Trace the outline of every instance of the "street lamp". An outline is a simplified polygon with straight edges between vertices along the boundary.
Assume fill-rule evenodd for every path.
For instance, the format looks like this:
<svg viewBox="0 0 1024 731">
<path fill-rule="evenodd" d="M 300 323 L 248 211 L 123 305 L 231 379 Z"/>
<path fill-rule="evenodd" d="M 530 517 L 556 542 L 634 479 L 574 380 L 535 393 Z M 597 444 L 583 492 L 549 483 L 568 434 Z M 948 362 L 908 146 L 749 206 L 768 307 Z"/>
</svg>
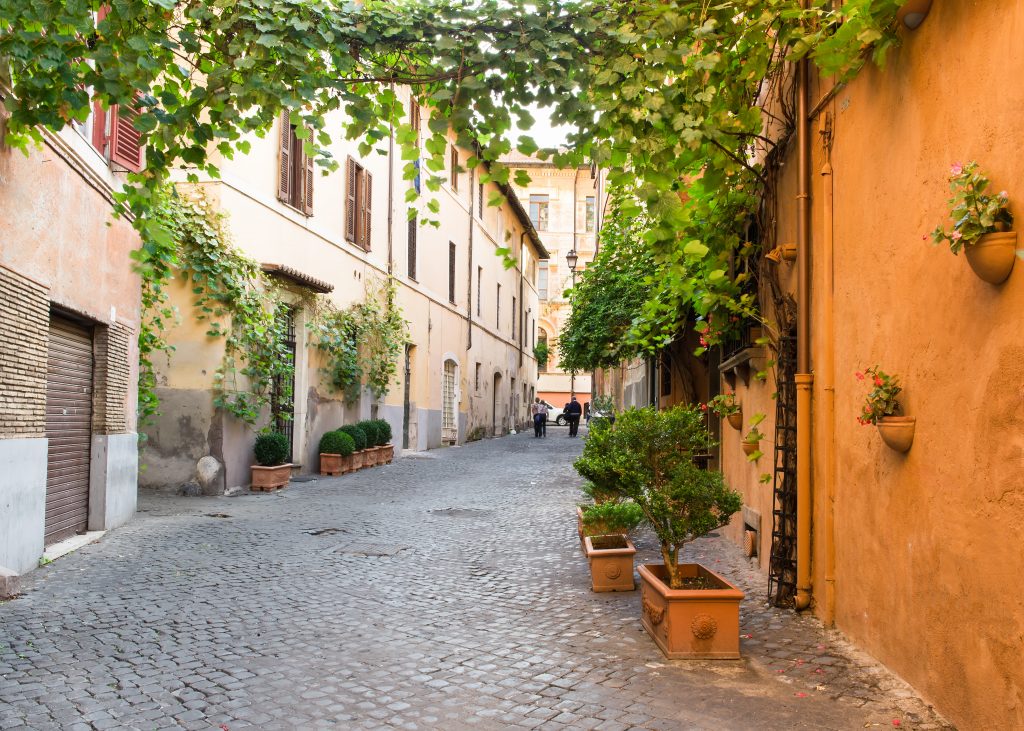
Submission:
<svg viewBox="0 0 1024 731">
<path fill-rule="evenodd" d="M 578 261 L 578 256 L 574 248 L 566 254 L 566 260 L 571 273 L 572 289 L 575 285 L 576 269 Z M 575 370 L 571 370 L 570 395 L 575 396 Z"/>
</svg>

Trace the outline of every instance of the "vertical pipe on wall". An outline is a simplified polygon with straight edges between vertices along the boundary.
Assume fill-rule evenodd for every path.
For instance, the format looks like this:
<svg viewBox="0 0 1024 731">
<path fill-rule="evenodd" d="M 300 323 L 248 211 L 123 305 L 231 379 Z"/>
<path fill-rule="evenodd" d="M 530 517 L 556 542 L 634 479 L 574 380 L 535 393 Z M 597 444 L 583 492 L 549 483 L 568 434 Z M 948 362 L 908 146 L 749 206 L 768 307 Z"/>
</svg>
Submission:
<svg viewBox="0 0 1024 731">
<path fill-rule="evenodd" d="M 835 535 L 834 507 L 836 479 L 835 428 L 835 363 L 834 340 L 834 239 L 833 223 L 834 211 L 834 188 L 833 171 L 830 159 L 831 135 L 831 115 L 822 119 L 821 127 L 826 158 L 821 170 L 822 179 L 823 237 L 821 251 L 821 270 L 824 276 L 822 291 L 821 332 L 821 411 L 822 445 L 825 451 L 824 457 L 825 505 L 823 538 L 824 544 L 825 578 L 823 609 L 820 617 L 826 626 L 834 625 L 835 605 Z"/>
<path fill-rule="evenodd" d="M 810 546 L 811 542 L 811 391 L 813 382 L 810 354 L 810 154 L 808 102 L 809 63 L 806 58 L 796 63 L 797 102 L 798 189 L 797 200 L 797 244 L 798 266 L 797 289 L 797 365 L 795 379 L 797 403 L 797 592 L 794 604 L 798 610 L 807 608 L 811 601 Z"/>
<path fill-rule="evenodd" d="M 472 334 L 473 326 L 473 233 L 474 222 L 473 220 L 475 185 L 475 167 L 469 171 L 469 205 L 468 218 L 469 222 L 468 243 L 467 294 L 467 351 L 472 348 L 473 342 Z"/>
</svg>

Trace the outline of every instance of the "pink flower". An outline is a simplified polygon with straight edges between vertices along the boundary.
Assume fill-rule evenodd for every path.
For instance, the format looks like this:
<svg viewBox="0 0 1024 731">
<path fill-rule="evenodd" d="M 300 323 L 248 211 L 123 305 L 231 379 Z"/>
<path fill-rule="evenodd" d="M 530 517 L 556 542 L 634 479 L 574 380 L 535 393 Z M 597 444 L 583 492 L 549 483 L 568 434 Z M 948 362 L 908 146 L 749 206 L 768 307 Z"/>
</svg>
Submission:
<svg viewBox="0 0 1024 731">
<path fill-rule="evenodd" d="M 855 373 L 855 377 L 859 380 L 864 380 L 865 376 L 866 375 L 862 372 L 859 372 L 859 371 Z"/>
<path fill-rule="evenodd" d="M 952 175 L 959 175 L 963 172 L 963 168 L 960 162 L 953 164 L 950 170 Z"/>
<path fill-rule="evenodd" d="M 951 234 L 950 238 L 955 241 L 961 239 L 963 234 L 959 231 L 955 231 Z"/>
<path fill-rule="evenodd" d="M 1004 190 L 999 193 L 999 197 L 1005 199 L 1009 198 L 1008 197 L 1008 192 Z"/>
</svg>

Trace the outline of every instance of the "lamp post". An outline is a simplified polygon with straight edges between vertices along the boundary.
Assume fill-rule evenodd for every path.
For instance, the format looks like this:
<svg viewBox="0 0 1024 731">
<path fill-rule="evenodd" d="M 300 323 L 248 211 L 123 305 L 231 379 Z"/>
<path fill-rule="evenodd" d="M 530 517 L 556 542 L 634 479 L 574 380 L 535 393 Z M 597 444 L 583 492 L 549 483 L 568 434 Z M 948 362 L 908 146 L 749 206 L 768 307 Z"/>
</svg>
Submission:
<svg viewBox="0 0 1024 731">
<path fill-rule="evenodd" d="M 574 289 L 575 285 L 576 269 L 578 261 L 578 256 L 574 247 L 566 254 L 566 260 L 571 273 L 571 287 Z M 570 392 L 571 397 L 575 395 L 575 370 L 571 371 Z"/>
</svg>

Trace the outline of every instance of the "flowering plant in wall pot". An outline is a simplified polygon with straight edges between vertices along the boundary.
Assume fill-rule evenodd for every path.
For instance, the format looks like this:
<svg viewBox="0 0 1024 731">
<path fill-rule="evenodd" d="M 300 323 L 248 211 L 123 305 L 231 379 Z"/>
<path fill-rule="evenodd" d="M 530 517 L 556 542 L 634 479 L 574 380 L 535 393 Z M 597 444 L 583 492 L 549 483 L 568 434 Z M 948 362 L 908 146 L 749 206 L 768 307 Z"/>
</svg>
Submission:
<svg viewBox="0 0 1024 731">
<path fill-rule="evenodd" d="M 736 401 L 735 394 L 731 392 L 727 392 L 722 394 L 717 395 L 708 401 L 704 410 L 708 410 L 722 418 L 726 419 L 733 428 L 738 430 L 742 428 L 742 409 L 740 404 Z"/>
<path fill-rule="evenodd" d="M 909 450 L 913 442 L 916 423 L 916 418 L 902 415 L 902 408 L 897 398 L 902 389 L 897 378 L 880 370 L 877 365 L 854 374 L 858 380 L 871 382 L 872 389 L 867 395 L 857 420 L 862 425 L 875 425 L 887 446 L 899 452 L 905 452 Z"/>
<path fill-rule="evenodd" d="M 954 256 L 963 250 L 970 266 L 981 279 L 992 284 L 999 284 L 1007 279 L 1013 267 L 1016 253 L 1017 233 L 1010 230 L 1014 219 L 1008 208 L 1008 194 L 1005 190 L 995 194 L 987 192 L 991 181 L 980 172 L 977 162 L 972 161 L 966 164 L 955 163 L 950 170 L 949 182 L 952 196 L 949 200 L 951 207 L 950 216 L 954 223 L 949 230 L 939 225 L 930 235 L 936 245 L 947 243 Z"/>
<path fill-rule="evenodd" d="M 760 458 L 763 454 L 759 447 L 760 441 L 766 437 L 757 427 L 765 418 L 765 413 L 755 413 L 750 420 L 750 429 L 743 438 L 742 443 L 743 450 L 747 456 L 747 460 L 753 462 Z"/>
</svg>

